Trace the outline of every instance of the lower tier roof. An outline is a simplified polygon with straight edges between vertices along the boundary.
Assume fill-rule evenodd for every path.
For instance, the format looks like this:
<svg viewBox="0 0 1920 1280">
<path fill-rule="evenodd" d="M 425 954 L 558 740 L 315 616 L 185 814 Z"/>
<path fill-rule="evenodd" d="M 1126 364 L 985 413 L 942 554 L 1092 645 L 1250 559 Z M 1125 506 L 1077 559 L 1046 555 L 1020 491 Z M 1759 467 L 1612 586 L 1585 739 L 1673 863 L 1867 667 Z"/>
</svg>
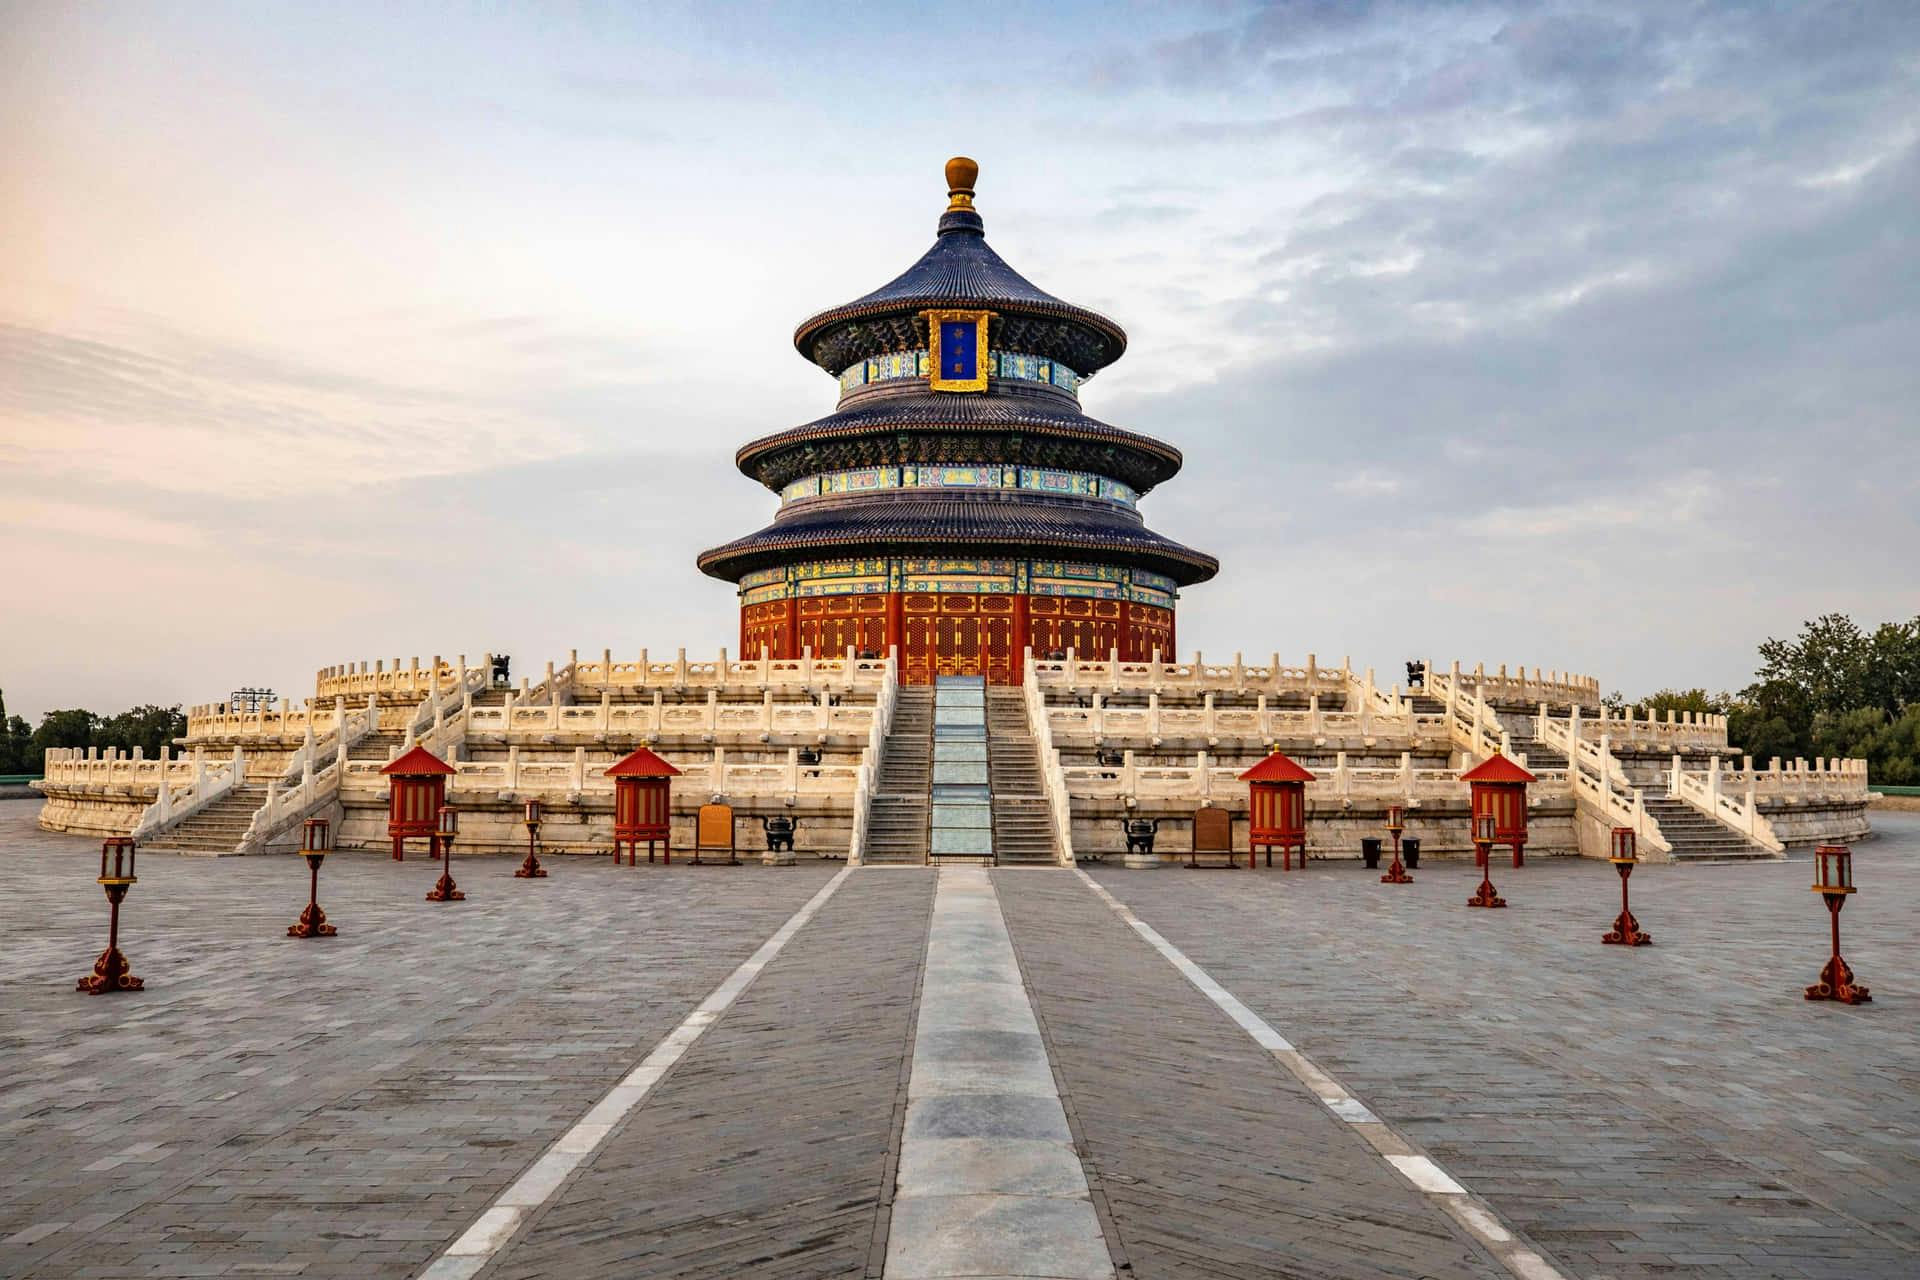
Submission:
<svg viewBox="0 0 1920 1280">
<path fill-rule="evenodd" d="M 1023 494 L 868 495 L 789 508 L 762 530 L 702 553 L 697 564 L 707 575 L 734 582 L 747 573 L 808 558 L 808 553 L 850 554 L 924 552 L 939 555 L 1031 555 L 1140 566 L 1187 586 L 1213 578 L 1219 567 L 1216 559 L 1149 530 L 1137 515 L 1111 505 Z"/>
</svg>

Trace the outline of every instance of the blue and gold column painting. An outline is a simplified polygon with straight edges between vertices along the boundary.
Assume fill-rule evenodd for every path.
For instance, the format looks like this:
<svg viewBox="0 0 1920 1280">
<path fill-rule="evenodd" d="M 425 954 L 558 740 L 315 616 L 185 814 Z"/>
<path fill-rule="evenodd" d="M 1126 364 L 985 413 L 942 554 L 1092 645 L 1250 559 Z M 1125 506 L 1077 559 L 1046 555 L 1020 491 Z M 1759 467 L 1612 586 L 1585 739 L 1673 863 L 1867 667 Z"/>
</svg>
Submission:
<svg viewBox="0 0 1920 1280">
<path fill-rule="evenodd" d="M 988 372 L 987 347 L 989 313 L 982 311 L 931 311 L 925 313 L 929 321 L 931 357 L 930 388 L 936 391 L 983 391 L 987 389 Z"/>
</svg>

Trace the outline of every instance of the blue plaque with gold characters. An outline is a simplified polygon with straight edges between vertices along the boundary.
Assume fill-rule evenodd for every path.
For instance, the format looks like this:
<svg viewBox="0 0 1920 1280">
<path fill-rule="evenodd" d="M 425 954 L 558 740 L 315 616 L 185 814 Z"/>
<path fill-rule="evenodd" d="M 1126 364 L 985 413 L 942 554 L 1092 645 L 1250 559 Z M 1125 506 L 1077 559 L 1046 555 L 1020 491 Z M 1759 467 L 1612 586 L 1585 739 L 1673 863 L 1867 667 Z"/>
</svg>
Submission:
<svg viewBox="0 0 1920 1280">
<path fill-rule="evenodd" d="M 930 311 L 925 313 L 930 329 L 930 388 L 936 391 L 983 391 L 987 389 L 988 363 L 988 327 L 991 313 L 984 311 Z"/>
</svg>

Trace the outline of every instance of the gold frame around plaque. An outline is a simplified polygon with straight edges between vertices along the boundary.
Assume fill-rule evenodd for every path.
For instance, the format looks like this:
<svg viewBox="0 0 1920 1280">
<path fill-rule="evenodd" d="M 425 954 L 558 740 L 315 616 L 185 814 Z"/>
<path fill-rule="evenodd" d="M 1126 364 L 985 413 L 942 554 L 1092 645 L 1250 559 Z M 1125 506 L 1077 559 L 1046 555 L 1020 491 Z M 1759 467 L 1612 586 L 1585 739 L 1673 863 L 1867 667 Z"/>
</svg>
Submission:
<svg viewBox="0 0 1920 1280">
<path fill-rule="evenodd" d="M 988 386 L 988 328 L 992 313 L 987 311 L 963 310 L 930 310 L 920 313 L 928 320 L 930 361 L 929 376 L 931 390 L 956 392 L 985 391 Z M 942 322 L 969 321 L 975 323 L 976 377 L 969 379 L 943 379 L 940 374 L 942 363 L 941 329 Z"/>
</svg>

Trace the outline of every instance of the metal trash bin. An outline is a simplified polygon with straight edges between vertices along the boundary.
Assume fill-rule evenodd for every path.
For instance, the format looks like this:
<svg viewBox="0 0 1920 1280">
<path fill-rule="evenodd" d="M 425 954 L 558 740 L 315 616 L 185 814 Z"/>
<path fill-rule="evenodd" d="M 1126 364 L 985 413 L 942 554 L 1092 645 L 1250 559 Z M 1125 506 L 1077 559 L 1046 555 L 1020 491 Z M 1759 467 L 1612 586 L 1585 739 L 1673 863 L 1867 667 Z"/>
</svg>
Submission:
<svg viewBox="0 0 1920 1280">
<path fill-rule="evenodd" d="M 1362 855 L 1365 868 L 1369 870 L 1378 870 L 1383 848 L 1383 839 L 1376 837 L 1362 838 Z"/>
<path fill-rule="evenodd" d="M 1402 843 L 1402 861 L 1407 869 L 1412 870 L 1419 867 L 1421 841 L 1417 838 L 1409 837 L 1404 837 Z"/>
</svg>

